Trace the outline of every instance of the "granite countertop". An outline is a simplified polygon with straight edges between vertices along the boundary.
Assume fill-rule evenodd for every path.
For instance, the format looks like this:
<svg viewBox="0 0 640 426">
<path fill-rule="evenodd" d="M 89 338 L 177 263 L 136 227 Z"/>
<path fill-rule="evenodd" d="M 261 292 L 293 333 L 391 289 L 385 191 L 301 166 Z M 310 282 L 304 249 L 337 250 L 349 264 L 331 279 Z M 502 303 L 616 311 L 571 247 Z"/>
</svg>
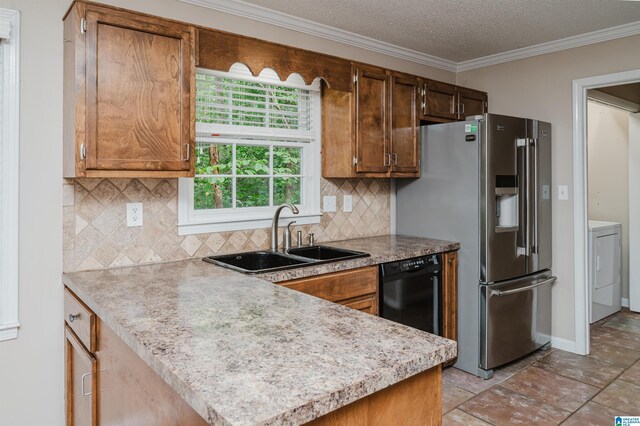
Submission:
<svg viewBox="0 0 640 426">
<path fill-rule="evenodd" d="M 304 423 L 453 358 L 456 354 L 455 342 L 291 290 L 265 281 L 198 260 L 64 274 L 62 282 L 78 296 L 200 415 L 211 424 L 249 425 L 294 424 Z M 399 237 L 377 237 L 334 244 L 356 249 L 363 248 L 372 253 L 368 264 L 397 259 L 407 254 L 421 253 L 420 244 L 428 246 L 430 240 Z M 452 250 L 458 247 L 441 241 L 432 243 L 432 250 L 442 246 Z"/>
</svg>

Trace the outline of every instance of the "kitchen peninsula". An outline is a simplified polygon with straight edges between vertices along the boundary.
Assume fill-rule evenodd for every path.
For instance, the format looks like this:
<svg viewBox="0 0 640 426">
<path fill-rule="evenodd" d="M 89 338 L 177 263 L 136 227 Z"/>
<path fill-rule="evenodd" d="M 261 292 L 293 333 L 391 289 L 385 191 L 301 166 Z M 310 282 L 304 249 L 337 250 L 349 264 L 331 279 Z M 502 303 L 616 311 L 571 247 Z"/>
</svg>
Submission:
<svg viewBox="0 0 640 426">
<path fill-rule="evenodd" d="M 165 420 L 176 415 L 195 423 L 244 425 L 265 424 L 297 424 L 314 421 L 318 424 L 329 424 L 349 416 L 369 425 L 374 417 L 380 422 L 389 414 L 406 416 L 406 424 L 438 424 L 441 419 L 441 364 L 456 356 L 455 342 L 329 302 L 258 279 L 197 260 L 66 274 L 62 277 L 70 299 L 81 300 L 89 316 L 95 313 L 97 380 L 85 379 L 96 393 L 96 415 L 102 423 L 118 421 L 117 415 L 149 418 L 160 404 L 154 392 L 175 393 L 174 405 L 162 407 Z M 458 248 L 457 244 L 434 240 L 408 238 L 403 246 L 401 237 L 385 236 L 369 246 L 372 257 L 334 263 L 347 269 L 394 259 L 381 255 L 408 257 Z M 142 377 L 155 376 L 153 389 L 137 389 L 137 413 L 103 409 L 116 399 L 126 401 L 126 393 L 146 384 Z M 128 366 L 119 365 L 116 340 L 127 355 Z"/>
</svg>

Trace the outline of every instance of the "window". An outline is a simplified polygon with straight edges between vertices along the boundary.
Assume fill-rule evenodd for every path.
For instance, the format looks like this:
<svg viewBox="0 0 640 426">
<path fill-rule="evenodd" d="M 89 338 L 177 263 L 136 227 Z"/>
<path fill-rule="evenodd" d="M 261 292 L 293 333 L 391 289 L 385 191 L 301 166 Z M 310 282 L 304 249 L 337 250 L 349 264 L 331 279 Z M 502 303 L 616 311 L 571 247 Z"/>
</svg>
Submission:
<svg viewBox="0 0 640 426">
<path fill-rule="evenodd" d="M 19 325 L 18 320 L 18 198 L 19 109 L 19 98 L 18 94 L 19 84 L 18 74 L 19 70 L 19 12 L 0 8 L 0 341 L 16 338 Z"/>
<path fill-rule="evenodd" d="M 295 216 L 297 223 L 318 223 L 320 218 L 319 200 L 320 150 L 320 100 L 319 83 L 310 86 L 291 77 L 285 82 L 279 80 L 274 71 L 264 70 L 259 77 L 253 77 L 245 65 L 235 64 L 228 73 L 198 69 L 196 76 L 196 178 L 180 180 L 179 231 L 181 235 L 196 233 L 267 227 L 271 224 L 274 207 L 286 203 L 296 204 L 301 213 Z M 283 218 L 290 212 L 283 211 Z"/>
</svg>

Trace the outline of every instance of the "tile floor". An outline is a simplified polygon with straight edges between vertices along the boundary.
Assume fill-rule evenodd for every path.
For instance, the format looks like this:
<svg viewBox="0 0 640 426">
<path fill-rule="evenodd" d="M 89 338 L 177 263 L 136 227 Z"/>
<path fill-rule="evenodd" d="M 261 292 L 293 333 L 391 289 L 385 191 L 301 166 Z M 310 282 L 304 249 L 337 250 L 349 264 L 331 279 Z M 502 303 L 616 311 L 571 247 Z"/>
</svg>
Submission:
<svg viewBox="0 0 640 426">
<path fill-rule="evenodd" d="M 591 355 L 581 356 L 555 349 L 540 351 L 496 370 L 493 379 L 484 380 L 451 367 L 443 370 L 443 425 L 614 425 L 614 415 L 640 416 L 640 314 L 625 310 L 591 325 Z"/>
</svg>

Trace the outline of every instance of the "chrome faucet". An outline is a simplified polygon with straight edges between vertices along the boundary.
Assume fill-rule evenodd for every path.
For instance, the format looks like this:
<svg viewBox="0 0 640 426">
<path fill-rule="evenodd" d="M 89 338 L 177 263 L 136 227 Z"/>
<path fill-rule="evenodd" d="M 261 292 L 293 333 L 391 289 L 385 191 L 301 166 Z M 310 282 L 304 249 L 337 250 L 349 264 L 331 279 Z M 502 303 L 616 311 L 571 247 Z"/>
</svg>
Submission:
<svg viewBox="0 0 640 426">
<path fill-rule="evenodd" d="M 283 208 L 289 208 L 293 214 L 298 214 L 299 212 L 298 208 L 292 204 L 285 204 L 278 207 L 275 212 L 272 223 L 271 236 L 271 250 L 277 253 L 278 249 L 278 223 L 280 214 Z"/>
</svg>

